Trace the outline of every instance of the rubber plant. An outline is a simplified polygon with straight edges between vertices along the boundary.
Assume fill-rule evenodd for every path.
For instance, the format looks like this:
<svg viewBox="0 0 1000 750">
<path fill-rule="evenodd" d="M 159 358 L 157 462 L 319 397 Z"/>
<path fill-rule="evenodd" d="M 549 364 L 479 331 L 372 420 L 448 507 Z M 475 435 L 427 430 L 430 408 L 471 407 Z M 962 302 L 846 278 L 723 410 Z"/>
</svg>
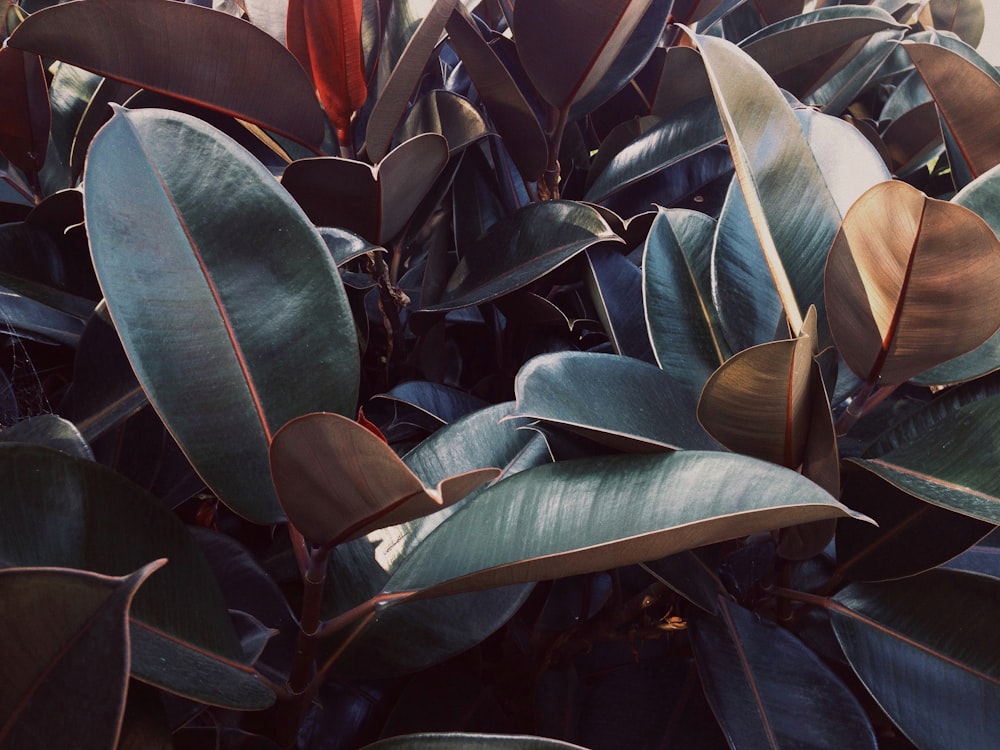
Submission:
<svg viewBox="0 0 1000 750">
<path fill-rule="evenodd" d="M 996 748 L 1000 743 L 999 614 L 1000 426 L 1000 131 L 1000 72 L 975 50 L 983 35 L 983 0 L 884 0 L 858 4 L 665 0 L 215 0 L 2 0 L 0 65 L 0 598 L 0 747 L 97 748 Z"/>
</svg>

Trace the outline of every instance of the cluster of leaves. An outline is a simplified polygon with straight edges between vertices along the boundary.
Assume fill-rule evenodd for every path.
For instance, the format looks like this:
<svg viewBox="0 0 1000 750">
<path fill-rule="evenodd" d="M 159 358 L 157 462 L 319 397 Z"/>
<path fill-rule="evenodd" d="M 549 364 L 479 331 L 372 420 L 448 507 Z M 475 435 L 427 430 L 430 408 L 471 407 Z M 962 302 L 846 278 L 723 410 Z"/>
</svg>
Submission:
<svg viewBox="0 0 1000 750">
<path fill-rule="evenodd" d="M 983 32 L 982 0 L 878 0 L 862 6 L 785 0 L 483 0 L 224 0 L 209 7 L 169 0 L 5 0 L 0 58 L 0 308 L 4 348 L 0 382 L 0 745 L 6 748 L 547 747 L 991 748 L 998 746 L 1000 578 L 993 530 L 1000 521 L 1000 296 L 1000 131 L 1000 72 L 974 51 Z"/>
</svg>

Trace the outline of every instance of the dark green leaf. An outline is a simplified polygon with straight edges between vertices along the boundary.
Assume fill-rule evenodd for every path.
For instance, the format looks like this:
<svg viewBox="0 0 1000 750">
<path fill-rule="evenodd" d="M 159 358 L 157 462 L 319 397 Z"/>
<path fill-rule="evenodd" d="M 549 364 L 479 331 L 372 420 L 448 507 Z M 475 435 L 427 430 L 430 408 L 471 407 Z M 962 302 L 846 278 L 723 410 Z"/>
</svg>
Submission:
<svg viewBox="0 0 1000 750">
<path fill-rule="evenodd" d="M 131 670 L 138 678 L 178 694 L 206 703 L 246 709 L 267 707 L 275 698 L 243 661 L 243 655 L 213 575 L 183 524 L 161 503 L 109 469 L 46 448 L 11 444 L 0 446 L 0 472 L 5 479 L 0 498 L 4 521 L 0 528 L 0 564 L 7 566 L 49 566 L 85 569 L 108 575 L 123 575 L 156 559 L 167 558 L 170 562 L 140 590 L 131 607 Z"/>
<path fill-rule="evenodd" d="M 86 221 L 96 268 L 114 320 L 139 379 L 155 407 L 201 475 L 234 510 L 261 524 L 284 518 L 273 491 L 267 461 L 267 441 L 280 426 L 300 414 L 321 410 L 354 415 L 359 371 L 355 327 L 337 270 L 321 238 L 297 205 L 258 162 L 228 138 L 189 116 L 158 110 L 120 111 L 93 142 L 85 173 Z"/>
<path fill-rule="evenodd" d="M 449 154 L 455 155 L 477 141 L 490 135 L 490 128 L 483 116 L 468 99 L 449 91 L 439 89 L 435 89 L 419 99 L 408 114 L 399 131 L 398 138 L 401 143 L 424 133 L 436 133 L 443 136 L 447 141 Z"/>
<path fill-rule="evenodd" d="M 4 46 L 0 51 L 0 107 L 5 113 L 5 123 L 0 132 L 0 150 L 11 163 L 28 172 L 37 172 L 42 168 L 48 146 L 51 115 L 48 98 L 48 91 L 42 62 L 39 56 Z"/>
<path fill-rule="evenodd" d="M 0 442 L 23 443 L 45 446 L 85 460 L 94 460 L 94 455 L 86 440 L 74 424 L 53 414 L 41 414 L 29 418 L 0 431 Z"/>
<path fill-rule="evenodd" d="M 583 750 L 580 746 L 561 741 L 536 737 L 457 733 L 450 734 L 426 734 L 406 735 L 382 740 L 366 746 L 363 750 L 491 750 L 495 748 L 499 750 Z"/>
<path fill-rule="evenodd" d="M 791 633 L 720 596 L 717 617 L 699 615 L 692 624 L 694 653 L 708 700 L 732 747 L 779 748 L 878 748 L 874 732 L 859 701 L 816 655 Z"/>
<path fill-rule="evenodd" d="M 75 747 L 84 750 L 110 750 L 116 746 L 122 721 L 129 668 L 128 610 L 134 595 L 145 579 L 167 562 L 161 559 L 149 563 L 127 577 L 115 578 L 88 572 L 56 568 L 11 568 L 0 570 L 0 598 L 5 603 L 0 618 L 0 661 L 4 666 L 4 678 L 0 693 L 0 745 L 11 748 Z"/>
<path fill-rule="evenodd" d="M 1000 739 L 1000 731 L 995 720 L 995 708 L 1000 702 L 1000 654 L 995 646 L 995 626 L 1000 613 L 1000 579 L 956 571 L 932 570 L 920 576 L 887 583 L 853 584 L 835 596 L 829 610 L 833 627 L 851 665 L 887 714 L 913 743 L 926 750 L 994 747 Z"/>
<path fill-rule="evenodd" d="M 420 596 L 454 593 L 609 569 L 775 528 L 815 520 L 853 515 L 820 487 L 790 470 L 743 456 L 707 451 L 681 451 L 667 454 L 607 456 L 541 465 L 497 482 L 460 508 L 408 556 L 386 585 L 385 592 L 416 592 Z"/>
<path fill-rule="evenodd" d="M 642 272 L 636 264 L 613 248 L 599 246 L 585 252 L 586 262 L 584 276 L 597 312 L 615 352 L 624 356 L 652 363 L 655 359 L 649 339 L 644 308 L 642 302 Z"/>
<path fill-rule="evenodd" d="M 667 373 L 648 363 L 615 355 L 578 352 L 562 352 L 535 357 L 522 367 L 515 384 L 517 400 L 516 414 L 557 424 L 612 448 L 634 452 L 652 452 L 685 448 L 713 449 L 719 446 L 698 424 L 695 414 L 696 399 L 683 385 Z"/>
</svg>

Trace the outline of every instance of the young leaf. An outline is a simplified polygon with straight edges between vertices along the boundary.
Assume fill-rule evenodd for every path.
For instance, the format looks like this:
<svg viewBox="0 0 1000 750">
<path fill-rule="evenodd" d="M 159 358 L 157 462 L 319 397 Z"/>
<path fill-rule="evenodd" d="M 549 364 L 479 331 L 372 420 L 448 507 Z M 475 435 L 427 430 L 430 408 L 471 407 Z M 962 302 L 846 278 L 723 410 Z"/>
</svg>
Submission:
<svg viewBox="0 0 1000 750">
<path fill-rule="evenodd" d="M 999 738 L 994 709 L 1000 702 L 1000 654 L 995 647 L 995 624 L 1000 614 L 1000 580 L 966 572 L 936 569 L 919 576 L 886 583 L 853 584 L 836 595 L 828 608 L 833 628 L 849 662 L 884 711 L 913 743 L 922 748 L 947 750 L 954 747 L 983 748 L 995 746 Z M 957 626 L 955 618 L 958 613 L 973 613 Z"/>
<path fill-rule="evenodd" d="M 193 117 L 159 110 L 119 111 L 93 142 L 85 174 L 85 213 L 94 262 L 112 316 L 137 375 L 154 406 L 202 477 L 237 512 L 261 524 L 284 519 L 271 483 L 267 459 L 268 442 L 279 427 L 298 415 L 315 411 L 355 414 L 359 372 L 355 326 L 339 275 L 322 239 L 298 206 L 263 166 L 234 142 Z"/>
<path fill-rule="evenodd" d="M 830 250 L 825 277 L 826 295 L 831 332 L 842 357 L 855 374 L 873 384 L 894 385 L 982 344 L 1000 328 L 1000 299 L 991 292 L 1000 276 L 1000 241 L 986 223 L 974 213 L 958 205 L 932 199 L 903 182 L 885 182 L 870 189 L 851 207 Z"/>
<path fill-rule="evenodd" d="M 7 747 L 74 747 L 83 750 L 99 750 L 115 747 L 122 722 L 129 671 L 129 640 L 128 611 L 135 593 L 145 579 L 167 562 L 162 559 L 151 562 L 128 576 L 116 578 L 89 572 L 62 568 L 11 568 L 0 570 L 0 599 L 5 603 L 0 616 L 0 661 L 4 666 L 4 678 L 0 690 L 0 745 Z"/>
<path fill-rule="evenodd" d="M 349 143 L 349 129 L 352 116 L 366 102 L 367 86 L 361 42 L 362 0 L 289 0 L 286 18 L 286 45 L 309 75 L 327 114 L 336 129 L 341 143 Z"/>
<path fill-rule="evenodd" d="M 377 529 L 409 522 L 458 502 L 467 494 L 499 475 L 500 469 L 482 468 L 442 479 L 435 488 L 426 487 L 386 443 L 364 427 L 351 420 L 336 414 L 314 413 L 294 419 L 276 433 L 270 447 L 270 464 L 276 490 L 291 523 L 312 543 L 331 546 L 363 536 Z"/>
<path fill-rule="evenodd" d="M 699 614 L 692 624 L 692 645 L 706 695 L 732 746 L 771 748 L 809 747 L 814 749 L 877 748 L 874 731 L 859 701 L 827 666 L 792 633 L 760 617 L 720 595 L 716 617 Z M 824 696 L 820 702 L 814 698 L 818 690 Z"/>
<path fill-rule="evenodd" d="M 745 456 L 707 451 L 681 451 L 667 454 L 606 456 L 557 462 L 532 468 L 492 485 L 452 515 L 407 557 L 384 588 L 386 592 L 413 592 L 420 598 L 605 570 L 783 526 L 836 517 L 862 518 L 837 502 L 827 492 L 795 472 Z"/>
<path fill-rule="evenodd" d="M 291 53 L 272 37 L 243 20 L 192 4 L 161 2 L 157 0 L 90 0 L 51 6 L 30 15 L 7 41 L 9 46 L 63 61 L 86 70 L 199 103 L 278 132 L 317 150 L 324 140 L 324 118 L 311 83 Z"/>
</svg>

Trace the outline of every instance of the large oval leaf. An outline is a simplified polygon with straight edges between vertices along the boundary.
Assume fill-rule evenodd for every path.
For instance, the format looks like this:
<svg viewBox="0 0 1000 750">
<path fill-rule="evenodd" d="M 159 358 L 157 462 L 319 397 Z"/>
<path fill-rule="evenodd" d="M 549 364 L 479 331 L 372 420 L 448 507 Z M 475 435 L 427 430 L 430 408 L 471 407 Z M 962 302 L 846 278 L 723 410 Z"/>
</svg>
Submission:
<svg viewBox="0 0 1000 750">
<path fill-rule="evenodd" d="M 709 451 L 681 451 L 668 454 L 609 456 L 558 462 L 529 469 L 492 485 L 454 513 L 406 558 L 385 587 L 385 592 L 417 592 L 417 596 L 439 595 L 605 570 L 775 528 L 829 518 L 852 516 L 862 518 L 837 502 L 826 491 L 793 471 L 748 457 Z"/>
<path fill-rule="evenodd" d="M 874 732 L 859 701 L 822 661 L 789 631 L 761 618 L 720 595 L 717 616 L 699 615 L 692 625 L 692 643 L 700 677 L 710 704 L 732 747 L 837 749 L 844 748 L 878 748 Z M 816 694 L 821 691 L 823 700 L 816 700 Z"/>
<path fill-rule="evenodd" d="M 850 209 L 830 249 L 825 278 L 830 328 L 840 353 L 852 371 L 872 384 L 897 384 L 925 370 L 979 346 L 1000 328 L 1000 300 L 991 292 L 1000 277 L 1000 242 L 990 227 L 976 214 L 958 205 L 932 199 L 903 182 L 885 182 L 870 189 Z"/>
<path fill-rule="evenodd" d="M 443 311 L 484 303 L 525 286 L 567 261 L 580 252 L 600 242 L 623 242 L 594 208 L 576 202 L 555 200 L 532 204 L 497 222 L 488 233 L 472 246 L 462 258 L 450 279 L 440 302 L 424 309 L 428 311 Z"/>
<path fill-rule="evenodd" d="M 932 570 L 920 576 L 887 583 L 854 584 L 837 594 L 828 609 L 836 635 L 853 669 L 885 711 L 909 739 L 922 748 L 948 750 L 952 748 L 987 748 L 996 746 L 1000 738 L 995 707 L 1000 704 L 1000 651 L 996 648 L 995 625 L 1000 614 L 1000 579 L 952 570 Z"/>
<path fill-rule="evenodd" d="M 94 140 L 85 172 L 85 210 L 94 263 L 114 321 L 138 377 L 160 415 L 203 478 L 231 508 L 257 523 L 271 523 L 284 518 L 270 481 L 266 450 L 273 432 L 294 417 L 317 410 L 354 415 L 359 375 L 358 352 L 354 323 L 335 264 L 312 224 L 265 168 L 231 140 L 193 117 L 158 110 L 120 111 Z"/>
<path fill-rule="evenodd" d="M 7 44 L 146 88 L 191 100 L 278 132 L 317 150 L 324 140 L 324 117 L 311 83 L 289 51 L 266 33 L 240 19 L 191 4 L 150 0 L 88 0 L 57 5 L 32 14 L 13 34 Z"/>
<path fill-rule="evenodd" d="M 0 558 L 6 565 L 78 568 L 113 576 L 124 575 L 162 557 L 170 562 L 140 589 L 131 607 L 131 669 L 134 677 L 200 702 L 245 709 L 265 708 L 275 697 L 247 664 L 212 572 L 184 526 L 163 504 L 107 468 L 40 447 L 12 444 L 0 447 L 0 472 L 5 478 L 0 500 L 4 521 L 0 526 Z"/>
<path fill-rule="evenodd" d="M 0 570 L 0 598 L 5 603 L 0 618 L 0 660 L 4 665 L 4 678 L 0 692 L 0 745 L 12 748 L 73 747 L 83 750 L 105 750 L 116 747 L 123 716 L 129 669 L 128 610 L 135 592 L 145 579 L 167 561 L 156 560 L 127 577 L 115 578 L 88 572 L 56 568 L 20 568 Z"/>
<path fill-rule="evenodd" d="M 532 82 L 546 101 L 557 109 L 566 112 L 573 103 L 580 100 L 593 90 L 611 67 L 653 0 L 613 0 L 589 6 L 586 13 L 581 13 L 579 5 L 572 0 L 552 0 L 548 2 L 524 2 L 515 6 L 512 25 L 519 57 Z"/>
<path fill-rule="evenodd" d="M 530 361 L 519 371 L 515 384 L 517 403 L 516 415 L 538 419 L 559 425 L 615 449 L 632 452 L 652 452 L 685 448 L 713 449 L 718 447 L 699 425 L 695 416 L 695 397 L 686 388 L 667 373 L 646 362 L 616 355 L 580 352 L 564 352 L 537 356 Z"/>
</svg>

